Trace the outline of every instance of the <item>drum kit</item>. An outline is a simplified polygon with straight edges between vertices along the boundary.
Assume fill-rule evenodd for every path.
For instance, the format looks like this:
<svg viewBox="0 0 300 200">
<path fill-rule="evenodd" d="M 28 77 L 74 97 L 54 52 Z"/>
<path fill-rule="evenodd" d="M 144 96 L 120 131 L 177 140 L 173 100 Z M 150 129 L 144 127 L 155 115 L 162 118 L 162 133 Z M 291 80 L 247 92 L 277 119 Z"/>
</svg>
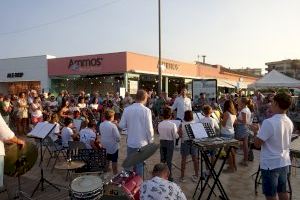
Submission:
<svg viewBox="0 0 300 200">
<path fill-rule="evenodd" d="M 139 200 L 140 193 L 140 189 L 143 179 L 133 171 L 122 171 L 111 179 L 107 181 L 103 181 L 100 177 L 92 175 L 86 175 L 75 178 L 72 182 L 70 186 L 70 195 L 71 199 L 76 200 L 86 199 L 89 200 L 108 200 L 112 199 L 117 200 Z M 122 165 L 125 169 L 133 166 L 138 163 L 142 162 L 148 158 L 153 155 L 158 148 L 159 144 L 148 144 L 140 149 L 129 158 L 131 159 L 125 159 Z"/>
<path fill-rule="evenodd" d="M 101 199 L 105 200 L 109 199 L 124 200 L 139 200 L 139 195 L 140 187 L 144 179 L 132 171 L 122 171 L 111 179 L 104 182 L 99 176 L 89 175 L 85 175 L 75 178 L 70 185 L 70 198 L 76 200 L 84 199 L 87 200 L 96 200 Z M 25 193 L 21 191 L 20 176 L 29 171 L 34 165 L 38 157 L 38 151 L 37 146 L 27 141 L 25 145 L 21 150 L 16 144 L 10 144 L 5 146 L 6 152 L 4 173 L 9 176 L 17 176 L 19 185 L 18 184 L 17 198 L 25 197 L 30 199 Z M 155 153 L 159 146 L 160 145 L 152 143 L 141 148 L 130 157 L 130 159 L 125 159 L 122 165 L 125 168 L 129 168 L 147 159 Z M 70 167 L 69 162 L 67 167 Z"/>
</svg>

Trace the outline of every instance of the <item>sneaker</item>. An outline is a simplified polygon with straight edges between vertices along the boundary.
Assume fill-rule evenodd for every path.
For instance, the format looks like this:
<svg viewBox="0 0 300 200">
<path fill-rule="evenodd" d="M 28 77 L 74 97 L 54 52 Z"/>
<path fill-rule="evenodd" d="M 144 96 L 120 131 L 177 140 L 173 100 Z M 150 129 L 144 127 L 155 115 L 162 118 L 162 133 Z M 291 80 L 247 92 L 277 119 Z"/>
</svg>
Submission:
<svg viewBox="0 0 300 200">
<path fill-rule="evenodd" d="M 182 177 L 178 180 L 182 183 L 185 183 L 186 181 L 187 180 L 183 177 Z"/>
<path fill-rule="evenodd" d="M 198 182 L 199 178 L 198 176 L 194 175 L 192 175 L 192 181 L 194 182 Z"/>
</svg>

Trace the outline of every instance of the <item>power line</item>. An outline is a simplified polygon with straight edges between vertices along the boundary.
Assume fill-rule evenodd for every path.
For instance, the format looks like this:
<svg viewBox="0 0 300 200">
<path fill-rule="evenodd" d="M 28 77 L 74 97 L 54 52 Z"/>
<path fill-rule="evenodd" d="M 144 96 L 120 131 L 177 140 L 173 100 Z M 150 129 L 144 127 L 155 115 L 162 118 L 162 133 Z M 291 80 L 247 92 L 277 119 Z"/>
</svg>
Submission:
<svg viewBox="0 0 300 200">
<path fill-rule="evenodd" d="M 59 23 L 63 21 L 69 20 L 73 18 L 87 14 L 91 12 L 93 12 L 101 8 L 103 8 L 109 6 L 118 2 L 122 0 L 114 0 L 96 7 L 77 13 L 51 21 L 44 23 L 36 25 L 30 26 L 26 28 L 21 29 L 13 31 L 4 32 L 0 32 L 0 36 L 8 35 L 12 34 L 16 34 L 28 31 L 35 29 L 42 28 L 40 27 L 48 26 L 54 24 Z"/>
</svg>

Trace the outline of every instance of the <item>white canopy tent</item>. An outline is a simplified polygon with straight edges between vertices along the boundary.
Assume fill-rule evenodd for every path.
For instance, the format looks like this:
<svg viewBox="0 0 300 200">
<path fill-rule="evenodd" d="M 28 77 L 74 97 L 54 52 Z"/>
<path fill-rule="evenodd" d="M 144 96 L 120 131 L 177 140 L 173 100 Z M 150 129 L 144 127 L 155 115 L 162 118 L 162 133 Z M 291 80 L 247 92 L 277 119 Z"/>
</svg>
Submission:
<svg viewBox="0 0 300 200">
<path fill-rule="evenodd" d="M 300 87 L 300 81 L 296 79 L 289 77 L 275 70 L 273 70 L 260 79 L 253 83 L 248 85 L 248 88 L 252 88 L 256 89 L 261 88 L 281 87 L 288 88 Z"/>
</svg>

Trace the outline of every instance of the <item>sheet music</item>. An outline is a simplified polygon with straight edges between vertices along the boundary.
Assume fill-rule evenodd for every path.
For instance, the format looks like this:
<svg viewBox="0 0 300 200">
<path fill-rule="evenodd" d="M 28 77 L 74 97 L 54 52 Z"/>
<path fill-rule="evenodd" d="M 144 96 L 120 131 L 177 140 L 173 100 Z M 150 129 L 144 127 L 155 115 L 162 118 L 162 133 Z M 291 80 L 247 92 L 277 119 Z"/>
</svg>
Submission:
<svg viewBox="0 0 300 200">
<path fill-rule="evenodd" d="M 195 137 L 195 139 L 199 139 L 208 137 L 208 135 L 202 123 L 194 123 L 190 124 L 190 126 L 192 130 Z"/>
<path fill-rule="evenodd" d="M 170 120 L 170 122 L 174 123 L 176 125 L 177 129 L 178 129 L 181 123 L 181 121 L 179 120 Z"/>
<path fill-rule="evenodd" d="M 78 119 L 73 119 L 73 122 L 74 126 L 78 132 L 80 131 L 82 120 Z"/>
<path fill-rule="evenodd" d="M 199 117 L 199 121 L 200 120 L 206 116 L 202 115 L 202 113 L 198 112 L 197 114 L 196 112 L 198 119 Z"/>
<path fill-rule="evenodd" d="M 46 122 L 39 122 L 30 133 L 27 134 L 27 136 L 32 137 L 40 138 L 42 139 L 46 137 L 54 128 L 57 125 Z"/>
</svg>

